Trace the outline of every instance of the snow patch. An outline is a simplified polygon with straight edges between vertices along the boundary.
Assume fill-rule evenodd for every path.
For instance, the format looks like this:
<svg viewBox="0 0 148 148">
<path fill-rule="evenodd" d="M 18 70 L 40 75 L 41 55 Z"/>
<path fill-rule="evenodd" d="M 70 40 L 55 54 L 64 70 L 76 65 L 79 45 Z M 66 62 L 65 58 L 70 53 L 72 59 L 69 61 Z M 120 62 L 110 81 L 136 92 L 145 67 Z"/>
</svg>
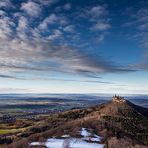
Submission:
<svg viewBox="0 0 148 148">
<path fill-rule="evenodd" d="M 86 128 L 82 128 L 81 131 L 81 136 L 86 137 L 92 136 L 91 135 L 91 133 L 86 130 Z"/>
<path fill-rule="evenodd" d="M 80 136 L 81 134 L 82 138 L 74 138 L 69 136 L 71 135 L 64 135 L 60 137 L 62 138 L 50 138 L 45 142 L 44 143 L 40 142 L 33 142 L 29 145 L 34 146 L 39 146 L 43 145 L 47 147 L 48 148 L 68 148 L 66 147 L 75 148 L 104 148 L 104 144 L 100 144 L 97 142 L 100 142 L 102 138 L 102 137 L 99 136 L 95 134 L 89 132 L 86 128 L 82 128 L 80 132 Z"/>
<path fill-rule="evenodd" d="M 33 146 L 37 146 L 44 145 L 40 142 L 33 142 L 29 145 Z"/>
<path fill-rule="evenodd" d="M 83 139 L 78 138 L 66 139 L 60 139 L 50 138 L 46 141 L 48 142 L 45 142 L 45 146 L 48 148 L 66 148 L 63 146 L 68 145 L 69 145 L 70 148 L 102 148 L 105 146 L 102 144 L 95 143 L 91 143 L 81 140 Z M 39 142 L 33 142 L 29 145 L 33 146 L 40 144 Z"/>
<path fill-rule="evenodd" d="M 96 142 L 100 142 L 100 139 L 96 138 L 88 137 L 84 137 L 86 138 L 81 138 L 86 141 Z"/>
<path fill-rule="evenodd" d="M 71 136 L 69 135 L 65 135 L 61 136 L 63 138 L 67 138 Z"/>
<path fill-rule="evenodd" d="M 96 142 L 100 142 L 102 138 L 102 137 L 99 136 L 95 134 L 93 134 L 89 132 L 88 131 L 86 128 L 82 128 L 80 132 L 81 132 L 81 136 L 84 138 L 80 138 L 87 141 Z"/>
</svg>

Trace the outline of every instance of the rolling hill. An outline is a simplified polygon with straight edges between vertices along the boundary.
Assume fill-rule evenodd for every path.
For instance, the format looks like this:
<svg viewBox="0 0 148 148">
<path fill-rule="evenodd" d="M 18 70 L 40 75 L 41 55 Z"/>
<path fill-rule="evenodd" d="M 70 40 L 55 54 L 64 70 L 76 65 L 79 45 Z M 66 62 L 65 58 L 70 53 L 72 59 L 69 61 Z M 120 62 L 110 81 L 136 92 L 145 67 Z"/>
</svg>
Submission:
<svg viewBox="0 0 148 148">
<path fill-rule="evenodd" d="M 89 143 L 102 144 L 103 147 L 112 148 L 144 148 L 148 147 L 148 108 L 145 108 L 135 105 L 132 103 L 119 96 L 114 96 L 111 101 L 103 104 L 81 109 L 74 109 L 52 115 L 46 117 L 41 119 L 28 128 L 19 133 L 5 136 L 5 139 L 0 139 L 2 141 L 7 141 L 11 139 L 11 142 L 6 143 L 2 145 L 2 148 L 25 148 L 29 146 L 32 142 L 38 142 L 37 145 L 31 145 L 30 146 L 31 148 L 40 147 L 46 147 L 50 146 L 49 141 L 47 145 L 47 139 L 55 137 L 58 141 L 62 139 L 66 140 L 75 138 L 81 140 L 81 143 L 87 142 Z M 90 133 L 85 136 L 81 134 L 85 128 L 85 133 Z M 93 139 L 101 137 L 99 141 Z"/>
</svg>

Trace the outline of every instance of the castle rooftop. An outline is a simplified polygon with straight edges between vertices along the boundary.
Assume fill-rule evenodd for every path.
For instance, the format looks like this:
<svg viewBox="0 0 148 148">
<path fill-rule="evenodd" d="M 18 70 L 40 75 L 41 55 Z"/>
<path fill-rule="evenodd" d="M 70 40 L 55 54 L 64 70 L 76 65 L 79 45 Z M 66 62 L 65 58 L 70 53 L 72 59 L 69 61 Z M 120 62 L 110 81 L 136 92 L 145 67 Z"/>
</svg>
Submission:
<svg viewBox="0 0 148 148">
<path fill-rule="evenodd" d="M 122 103 L 127 101 L 123 98 L 125 97 L 118 96 L 116 95 L 112 97 L 112 102 L 118 103 Z"/>
</svg>

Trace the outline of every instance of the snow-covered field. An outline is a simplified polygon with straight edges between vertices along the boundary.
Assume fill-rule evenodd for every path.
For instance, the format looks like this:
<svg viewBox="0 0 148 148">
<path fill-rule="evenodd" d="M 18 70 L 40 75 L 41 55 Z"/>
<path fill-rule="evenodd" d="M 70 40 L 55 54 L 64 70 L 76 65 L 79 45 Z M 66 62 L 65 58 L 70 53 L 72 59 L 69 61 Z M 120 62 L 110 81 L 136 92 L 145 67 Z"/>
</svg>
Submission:
<svg viewBox="0 0 148 148">
<path fill-rule="evenodd" d="M 37 142 L 32 142 L 30 145 L 32 146 L 43 145 L 47 147 L 48 148 L 102 148 L 105 146 L 102 144 L 96 143 L 94 142 L 99 142 L 101 141 L 101 137 L 97 135 L 93 134 L 89 132 L 88 132 L 86 128 L 82 128 L 80 132 L 80 136 L 81 134 L 82 138 L 75 138 L 71 137 L 68 135 L 64 135 L 60 138 L 49 138 L 45 143 Z"/>
</svg>

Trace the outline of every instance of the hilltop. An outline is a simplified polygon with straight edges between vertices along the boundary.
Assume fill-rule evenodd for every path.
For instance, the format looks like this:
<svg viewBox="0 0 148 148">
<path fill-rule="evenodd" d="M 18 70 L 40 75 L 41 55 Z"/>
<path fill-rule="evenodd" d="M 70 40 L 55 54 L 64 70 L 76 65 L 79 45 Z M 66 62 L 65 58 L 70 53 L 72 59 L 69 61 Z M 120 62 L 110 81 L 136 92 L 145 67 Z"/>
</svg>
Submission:
<svg viewBox="0 0 148 148">
<path fill-rule="evenodd" d="M 84 140 L 90 142 L 94 142 L 90 140 L 98 137 L 95 135 L 102 137 L 100 141 L 95 141 L 95 143 L 103 144 L 104 147 L 115 148 L 128 148 L 126 147 L 133 148 L 146 148 L 148 145 L 148 109 L 135 105 L 122 97 L 118 96 L 113 96 L 112 100 L 108 102 L 103 104 L 90 107 L 81 109 L 74 109 L 53 115 L 47 116 L 43 118 L 38 121 L 32 126 L 15 135 L 11 136 L 12 140 L 12 143 L 2 147 L 11 148 L 24 148 L 28 147 L 28 144 L 34 141 L 38 141 L 45 142 L 49 138 L 55 137 L 62 139 L 63 135 L 67 135 L 66 139 L 70 137 L 73 138 L 89 138 Z M 79 132 L 85 129 L 87 130 L 85 132 L 91 133 L 92 137 L 83 137 Z"/>
</svg>

